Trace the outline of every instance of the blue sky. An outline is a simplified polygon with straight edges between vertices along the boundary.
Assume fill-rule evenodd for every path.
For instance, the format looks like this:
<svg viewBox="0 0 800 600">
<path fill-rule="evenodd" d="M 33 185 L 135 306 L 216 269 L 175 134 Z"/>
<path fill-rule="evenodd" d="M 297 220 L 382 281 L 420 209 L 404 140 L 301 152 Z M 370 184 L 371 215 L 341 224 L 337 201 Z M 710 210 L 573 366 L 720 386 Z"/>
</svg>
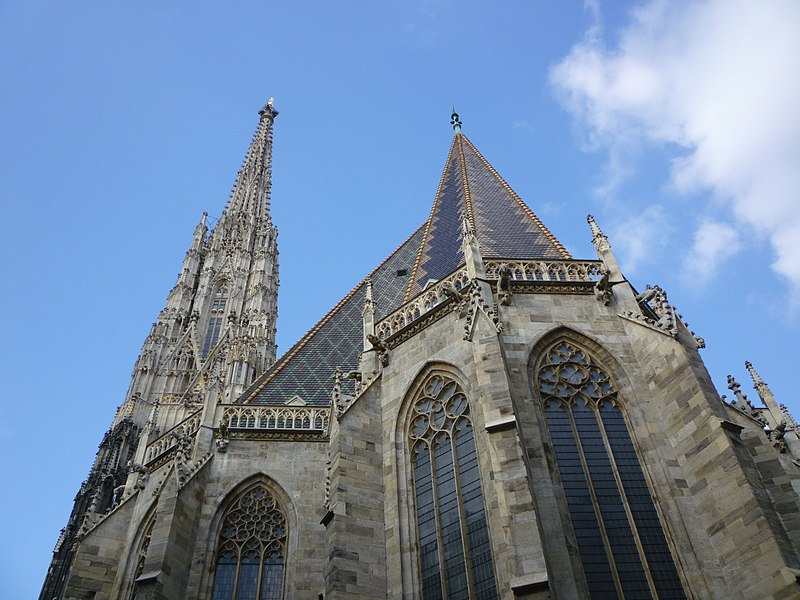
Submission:
<svg viewBox="0 0 800 600">
<path fill-rule="evenodd" d="M 286 349 L 428 216 L 450 142 L 449 109 L 455 104 L 469 138 L 576 257 L 595 258 L 584 217 L 592 212 L 609 236 L 627 277 L 639 288 L 658 283 L 709 347 L 701 352 L 721 394 L 729 372 L 750 388 L 743 362 L 751 359 L 777 397 L 800 414 L 789 380 L 798 360 L 800 193 L 800 77 L 795 63 L 800 51 L 800 10 L 794 1 L 747 3 L 722 1 L 614 3 L 420 1 L 272 3 L 257 2 L 77 3 L 8 0 L 0 5 L 0 180 L 2 184 L 2 310 L 8 318 L 0 366 L 3 382 L 0 445 L 6 493 L 1 496 L 3 598 L 36 597 L 54 544 L 116 407 L 122 402 L 139 348 L 171 288 L 202 212 L 219 217 L 257 122 L 257 110 L 273 95 L 280 112 L 275 129 L 273 215 L 280 231 L 279 352 Z"/>
</svg>

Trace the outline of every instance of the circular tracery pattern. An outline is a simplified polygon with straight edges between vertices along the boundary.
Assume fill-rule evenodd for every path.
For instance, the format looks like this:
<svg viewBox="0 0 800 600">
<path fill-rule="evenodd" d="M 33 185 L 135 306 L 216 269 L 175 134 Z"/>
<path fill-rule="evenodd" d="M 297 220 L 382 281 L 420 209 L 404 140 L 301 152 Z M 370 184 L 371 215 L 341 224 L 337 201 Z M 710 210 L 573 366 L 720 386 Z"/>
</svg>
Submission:
<svg viewBox="0 0 800 600">
<path fill-rule="evenodd" d="M 467 398 L 455 381 L 447 380 L 438 375 L 432 375 L 423 387 L 422 397 L 414 405 L 413 411 L 415 415 L 412 419 L 410 430 L 410 437 L 415 440 L 422 439 L 430 440 L 440 431 L 452 432 L 455 423 L 458 418 L 469 414 L 469 408 Z"/>
<path fill-rule="evenodd" d="M 252 548 L 261 547 L 276 542 L 282 544 L 286 536 L 286 527 L 285 518 L 278 508 L 274 499 L 263 486 L 258 486 L 245 494 L 228 512 L 225 517 L 221 533 L 221 540 L 230 541 L 235 546 Z"/>
<path fill-rule="evenodd" d="M 539 372 L 539 389 L 545 406 L 552 400 L 557 400 L 568 406 L 580 400 L 587 404 L 598 405 L 605 401 L 609 401 L 616 406 L 617 395 L 608 375 L 600 368 L 592 364 L 587 356 L 580 350 L 566 342 L 562 342 L 552 348 L 548 353 L 544 363 Z"/>
<path fill-rule="evenodd" d="M 223 520 L 217 554 L 217 565 L 212 600 L 229 600 L 233 598 L 252 598 L 258 600 L 271 600 L 282 598 L 284 558 L 287 533 L 286 520 L 275 499 L 263 485 L 258 484 L 245 492 L 228 510 Z"/>
</svg>

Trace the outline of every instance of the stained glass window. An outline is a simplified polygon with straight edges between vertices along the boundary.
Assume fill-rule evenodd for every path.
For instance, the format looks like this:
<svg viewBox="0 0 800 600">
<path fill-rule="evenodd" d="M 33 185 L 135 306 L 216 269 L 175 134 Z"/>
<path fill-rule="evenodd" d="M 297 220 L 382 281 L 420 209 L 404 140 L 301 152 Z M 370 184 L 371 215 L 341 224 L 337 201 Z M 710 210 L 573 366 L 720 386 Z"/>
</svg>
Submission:
<svg viewBox="0 0 800 600">
<path fill-rule="evenodd" d="M 216 564 L 212 600 L 280 600 L 283 596 L 283 586 L 285 562 L 286 520 L 275 499 L 263 485 L 258 484 L 245 491 L 227 511 L 224 517 L 216 554 Z"/>
<path fill-rule="evenodd" d="M 642 600 L 654 598 L 676 600 L 686 597 L 623 415 L 619 407 L 619 397 L 608 374 L 593 361 L 588 354 L 568 342 L 559 342 L 548 351 L 538 374 L 538 386 L 561 480 L 587 584 L 592 598 L 620 598 Z"/>
<path fill-rule="evenodd" d="M 429 376 L 414 404 L 409 436 L 412 449 L 412 464 L 419 550 L 418 559 L 423 599 L 486 600 L 497 598 L 495 579 L 472 424 L 470 420 L 469 403 L 461 387 L 453 380 L 443 375 L 434 374 Z"/>
</svg>

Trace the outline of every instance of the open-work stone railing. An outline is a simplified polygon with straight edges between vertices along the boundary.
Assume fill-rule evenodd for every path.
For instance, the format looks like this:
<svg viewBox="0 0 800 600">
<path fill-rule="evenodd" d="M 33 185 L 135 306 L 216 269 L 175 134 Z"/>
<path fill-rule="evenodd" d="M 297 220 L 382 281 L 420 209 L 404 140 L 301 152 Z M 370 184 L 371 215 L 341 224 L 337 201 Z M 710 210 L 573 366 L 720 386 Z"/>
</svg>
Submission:
<svg viewBox="0 0 800 600">
<path fill-rule="evenodd" d="M 377 338 L 384 339 L 420 318 L 423 315 L 448 298 L 444 290 L 453 288 L 460 290 L 468 285 L 470 281 L 466 268 L 461 268 L 450 275 L 429 286 L 414 298 L 395 311 L 378 322 L 375 327 Z"/>
<path fill-rule="evenodd" d="M 602 261 L 548 260 L 512 260 L 490 259 L 485 261 L 485 267 L 487 278 L 492 279 L 498 279 L 501 264 L 508 264 L 510 278 L 515 281 L 555 281 L 559 282 L 576 281 L 594 281 L 602 275 Z"/>
<path fill-rule="evenodd" d="M 174 448 L 175 448 L 179 440 L 183 438 L 193 438 L 196 434 L 200 427 L 202 408 L 191 414 L 162 435 L 156 440 L 147 445 L 145 453 L 145 464 L 149 464 L 154 462 Z"/>
<path fill-rule="evenodd" d="M 602 276 L 602 261 L 548 260 L 514 260 L 490 259 L 484 261 L 487 280 L 499 280 L 501 265 L 506 264 L 510 269 L 509 274 L 511 281 L 566 282 L 594 282 Z M 462 268 L 432 285 L 398 309 L 379 321 L 375 326 L 377 338 L 385 339 L 419 319 L 449 297 L 444 290 L 460 290 L 468 286 L 470 282 L 466 268 Z"/>
<path fill-rule="evenodd" d="M 327 433 L 330 415 L 330 407 L 280 407 L 262 406 L 256 407 L 244 405 L 228 405 L 223 408 L 222 421 L 227 423 L 228 428 L 237 429 L 308 432 L 312 431 Z"/>
</svg>

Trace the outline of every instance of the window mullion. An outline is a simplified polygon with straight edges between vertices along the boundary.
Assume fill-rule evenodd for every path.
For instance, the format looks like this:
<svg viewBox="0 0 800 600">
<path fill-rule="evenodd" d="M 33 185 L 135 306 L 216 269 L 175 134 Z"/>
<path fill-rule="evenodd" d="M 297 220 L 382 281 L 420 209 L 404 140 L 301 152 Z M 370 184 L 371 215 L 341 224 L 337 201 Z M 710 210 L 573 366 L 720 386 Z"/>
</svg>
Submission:
<svg viewBox="0 0 800 600">
<path fill-rule="evenodd" d="M 466 520 L 466 516 L 464 510 L 465 503 L 462 495 L 462 490 L 459 470 L 458 455 L 456 447 L 456 433 L 458 422 L 455 422 L 452 427 L 453 434 L 450 437 L 455 490 L 457 501 L 462 542 L 462 547 L 464 555 L 464 562 L 467 579 L 468 598 L 473 598 L 475 593 L 475 588 L 471 566 L 471 556 L 468 544 L 468 536 Z"/>
<path fill-rule="evenodd" d="M 439 487 L 436 481 L 436 460 L 434 456 L 434 437 L 428 445 L 428 451 L 430 455 L 431 483 L 431 496 L 433 500 L 433 517 L 436 524 L 436 552 L 439 556 L 439 585 L 442 590 L 442 598 L 447 598 L 447 585 L 445 581 L 444 564 L 444 546 L 442 536 L 442 518 L 439 512 Z M 419 529 L 419 522 L 417 526 Z"/>
<path fill-rule="evenodd" d="M 238 595 L 239 579 L 242 561 L 242 550 L 241 546 L 237 542 L 237 563 L 234 575 L 233 586 L 232 600 L 236 600 Z"/>
<path fill-rule="evenodd" d="M 439 489 L 436 476 L 435 450 L 433 442 L 429 447 L 430 453 L 431 480 L 434 511 L 436 525 L 437 547 L 439 558 L 440 581 L 442 592 L 442 597 L 447 599 L 446 568 L 444 546 L 442 534 L 442 521 L 440 512 Z"/>
<path fill-rule="evenodd" d="M 592 501 L 593 507 L 606 552 L 612 576 L 620 598 L 624 598 L 621 583 L 605 526 L 587 462 L 581 442 L 581 439 L 574 418 L 572 411 L 572 407 L 570 404 L 567 411 L 581 464 L 584 472 L 584 476 Z"/>
<path fill-rule="evenodd" d="M 630 508 L 630 504 L 624 488 L 616 461 L 614 457 L 604 424 L 599 410 L 595 410 L 595 416 L 597 420 L 600 433 L 602 437 L 620 495 L 624 500 L 622 503 L 633 534 L 633 537 L 644 568 L 644 573 L 646 577 L 649 587 L 654 599 L 659 598 L 655 585 L 634 518 Z"/>
</svg>

